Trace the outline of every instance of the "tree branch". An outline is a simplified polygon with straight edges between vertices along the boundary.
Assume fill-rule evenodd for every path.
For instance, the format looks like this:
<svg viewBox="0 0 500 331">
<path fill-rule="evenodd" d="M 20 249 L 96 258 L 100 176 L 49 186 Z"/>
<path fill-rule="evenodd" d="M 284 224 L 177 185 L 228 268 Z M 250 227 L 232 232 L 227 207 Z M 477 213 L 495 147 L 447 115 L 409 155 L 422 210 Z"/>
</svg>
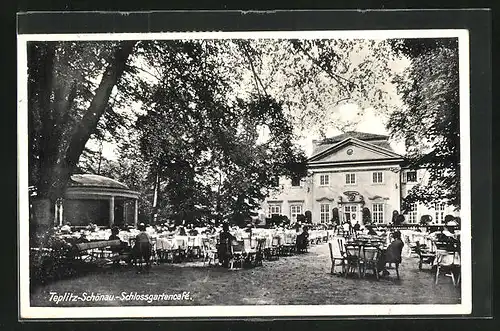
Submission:
<svg viewBox="0 0 500 331">
<path fill-rule="evenodd" d="M 124 71 L 126 63 L 137 41 L 122 41 L 115 51 L 114 56 L 103 75 L 99 86 L 96 91 L 88 110 L 79 123 L 72 137 L 66 156 L 66 162 L 70 169 L 76 166 L 80 155 L 84 148 L 90 136 L 94 131 L 100 118 L 104 113 L 110 96 L 113 89 L 117 82 L 121 77 Z"/>
</svg>

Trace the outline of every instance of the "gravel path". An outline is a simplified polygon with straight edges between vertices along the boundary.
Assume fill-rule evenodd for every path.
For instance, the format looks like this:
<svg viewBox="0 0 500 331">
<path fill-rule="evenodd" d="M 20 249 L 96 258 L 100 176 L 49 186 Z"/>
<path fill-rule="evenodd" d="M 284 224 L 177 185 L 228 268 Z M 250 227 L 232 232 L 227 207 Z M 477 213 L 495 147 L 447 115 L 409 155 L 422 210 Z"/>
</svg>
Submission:
<svg viewBox="0 0 500 331">
<path fill-rule="evenodd" d="M 400 280 L 396 280 L 395 271 L 391 270 L 391 274 L 379 281 L 373 278 L 358 279 L 354 277 L 345 278 L 330 274 L 331 263 L 327 243 L 311 247 L 308 254 L 283 257 L 276 261 L 264 261 L 263 266 L 252 269 L 231 270 L 215 267 L 203 267 L 201 262 L 155 265 L 148 274 L 136 274 L 134 269 L 124 267 L 117 270 L 108 269 L 76 278 L 63 280 L 36 289 L 31 297 L 31 306 L 112 306 L 135 305 L 287 305 L 316 304 L 320 305 L 357 304 L 455 304 L 460 303 L 460 289 L 453 286 L 449 277 L 442 276 L 438 285 L 435 285 L 433 275 L 430 270 L 418 271 L 416 258 L 405 258 L 400 268 Z M 123 291 L 125 295 L 134 294 L 180 294 L 185 292 L 181 300 L 159 301 L 148 302 L 139 300 L 120 301 L 116 297 L 121 297 Z M 56 304 L 51 298 L 50 291 L 62 295 L 67 292 L 81 297 L 100 294 L 116 296 L 112 301 L 63 301 Z"/>
</svg>

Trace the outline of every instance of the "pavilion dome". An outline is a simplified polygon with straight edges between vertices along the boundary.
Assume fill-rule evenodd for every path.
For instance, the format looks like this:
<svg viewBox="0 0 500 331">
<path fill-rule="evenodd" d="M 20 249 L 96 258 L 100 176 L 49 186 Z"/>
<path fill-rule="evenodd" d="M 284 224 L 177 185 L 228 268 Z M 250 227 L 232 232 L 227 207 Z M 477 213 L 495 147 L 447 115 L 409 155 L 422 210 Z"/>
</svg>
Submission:
<svg viewBox="0 0 500 331">
<path fill-rule="evenodd" d="M 111 178 L 98 175 L 90 174 L 75 174 L 70 177 L 69 187 L 94 187 L 107 188 L 124 189 L 128 190 L 129 188 L 128 186 L 118 181 Z"/>
</svg>

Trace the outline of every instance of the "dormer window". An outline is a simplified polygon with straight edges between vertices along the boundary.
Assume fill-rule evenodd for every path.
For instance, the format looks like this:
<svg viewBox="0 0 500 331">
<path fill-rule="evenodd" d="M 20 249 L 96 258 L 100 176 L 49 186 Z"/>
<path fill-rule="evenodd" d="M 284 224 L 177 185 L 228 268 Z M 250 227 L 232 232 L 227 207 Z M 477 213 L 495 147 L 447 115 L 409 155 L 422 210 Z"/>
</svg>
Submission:
<svg viewBox="0 0 500 331">
<path fill-rule="evenodd" d="M 301 186 L 301 178 L 299 177 L 294 177 L 291 182 L 292 186 L 293 187 L 297 187 Z"/>
</svg>

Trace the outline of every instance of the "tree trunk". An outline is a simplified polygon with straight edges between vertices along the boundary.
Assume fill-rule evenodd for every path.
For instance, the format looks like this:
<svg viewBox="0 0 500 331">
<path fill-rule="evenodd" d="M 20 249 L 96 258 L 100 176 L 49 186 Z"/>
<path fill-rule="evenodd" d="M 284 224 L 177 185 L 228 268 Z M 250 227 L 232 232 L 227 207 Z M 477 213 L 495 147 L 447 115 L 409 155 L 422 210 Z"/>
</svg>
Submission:
<svg viewBox="0 0 500 331">
<path fill-rule="evenodd" d="M 122 41 L 116 49 L 114 55 L 111 59 L 91 102 L 89 108 L 74 130 L 68 145 L 63 144 L 61 134 L 61 128 L 53 130 L 55 122 L 60 126 L 68 125 L 67 121 L 60 123 L 65 120 L 75 94 L 73 85 L 61 93 L 67 94 L 67 102 L 55 109 L 51 105 L 47 105 L 43 95 L 39 101 L 41 114 L 43 126 L 43 139 L 42 148 L 40 152 L 41 164 L 40 176 L 38 184 L 38 190 L 40 201 L 34 209 L 35 213 L 34 219 L 36 228 L 39 229 L 38 224 L 45 228 L 51 218 L 51 202 L 63 196 L 68 181 L 76 166 L 86 144 L 91 135 L 95 130 L 99 120 L 106 111 L 110 95 L 125 70 L 127 61 L 137 41 Z M 53 69 L 53 54 L 49 53 L 50 57 L 47 62 L 45 68 Z M 53 91 L 55 86 L 44 86 L 46 90 Z M 48 77 L 42 77 L 42 84 L 45 80 L 49 82 Z M 52 72 L 43 74 L 52 76 Z"/>
</svg>

